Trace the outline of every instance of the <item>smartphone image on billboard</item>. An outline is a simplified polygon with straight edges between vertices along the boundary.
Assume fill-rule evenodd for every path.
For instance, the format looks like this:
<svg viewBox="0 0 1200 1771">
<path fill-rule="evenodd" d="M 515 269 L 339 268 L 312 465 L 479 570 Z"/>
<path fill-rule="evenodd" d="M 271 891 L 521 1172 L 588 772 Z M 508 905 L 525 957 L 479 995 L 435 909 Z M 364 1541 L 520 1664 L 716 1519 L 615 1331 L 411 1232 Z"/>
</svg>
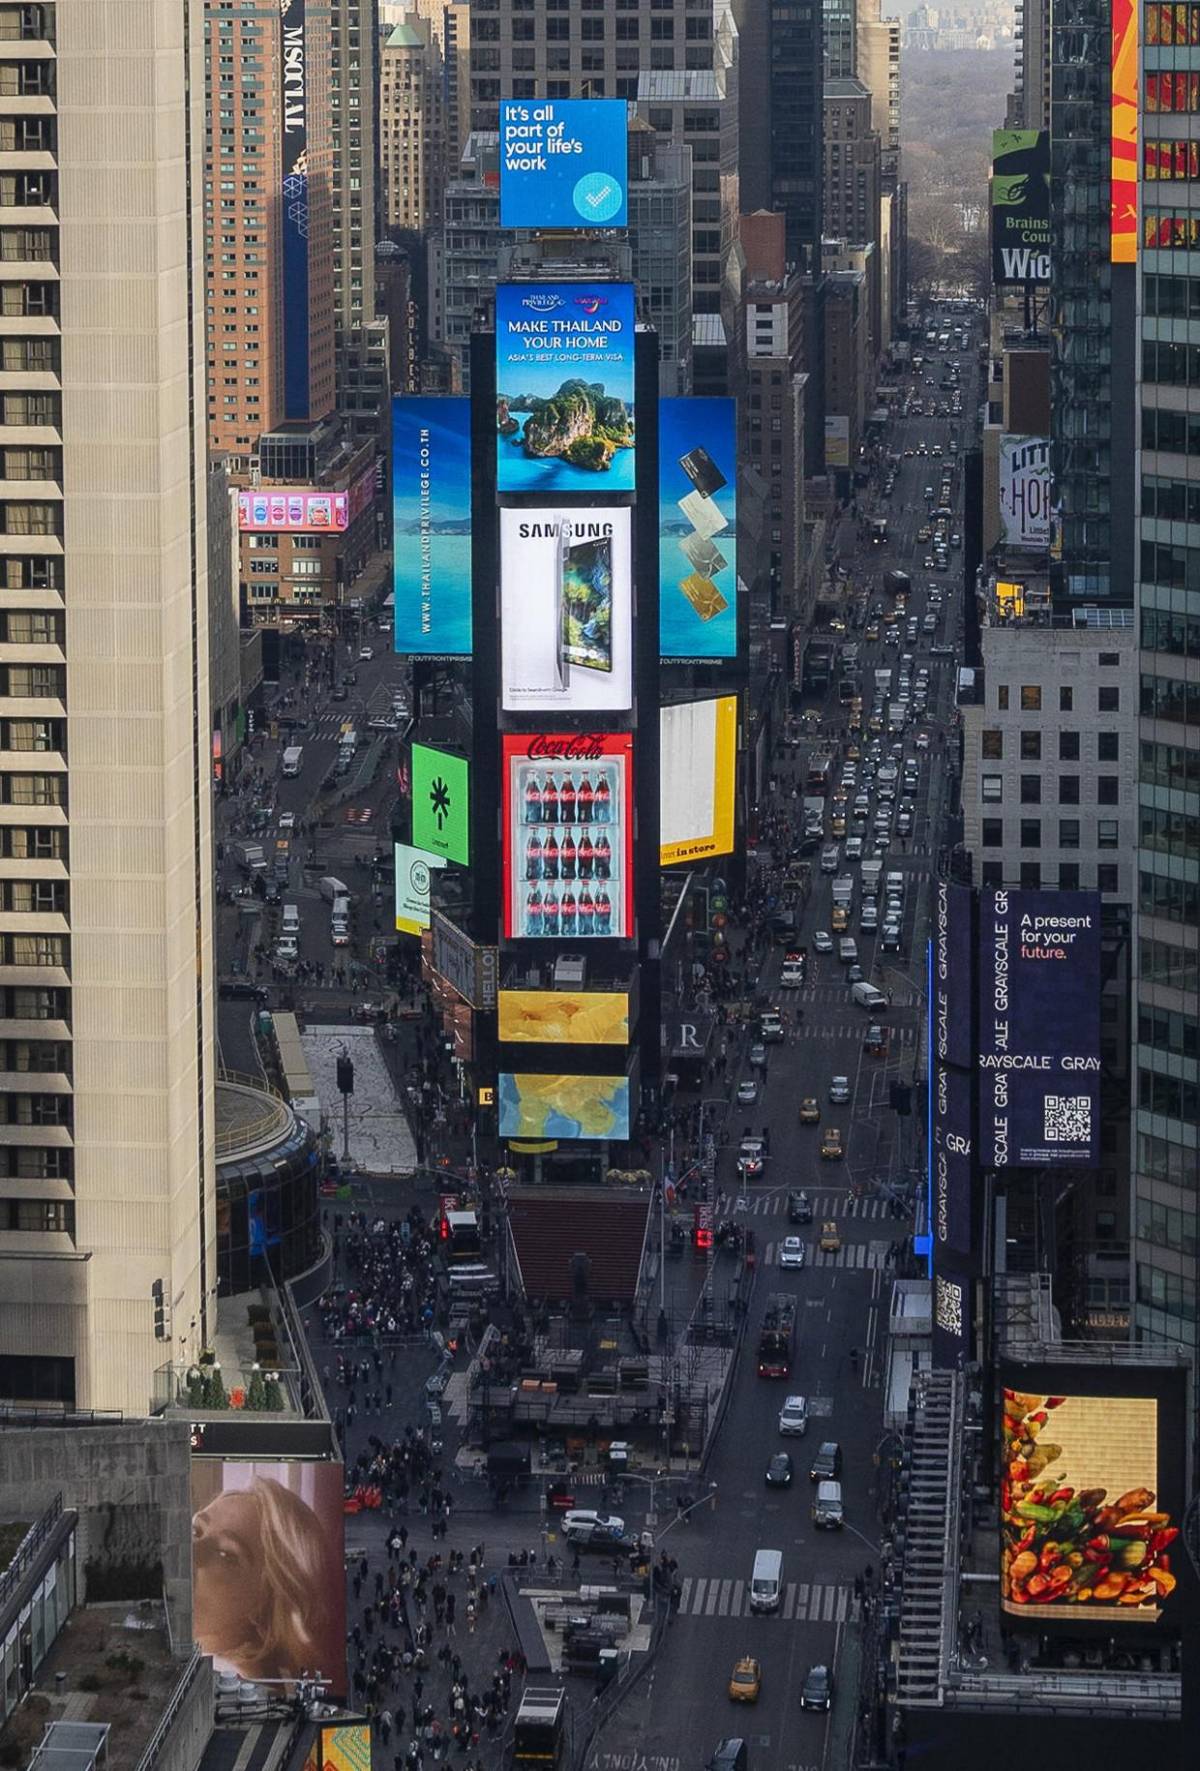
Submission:
<svg viewBox="0 0 1200 1771">
<path fill-rule="evenodd" d="M 726 477 L 717 466 L 709 452 L 702 446 L 696 446 L 679 458 L 680 465 L 694 486 L 702 495 L 710 497 L 727 484 Z"/>
<path fill-rule="evenodd" d="M 611 536 L 574 540 L 568 523 L 561 525 L 560 575 L 562 655 L 566 663 L 591 670 L 612 672 L 613 545 Z"/>
</svg>

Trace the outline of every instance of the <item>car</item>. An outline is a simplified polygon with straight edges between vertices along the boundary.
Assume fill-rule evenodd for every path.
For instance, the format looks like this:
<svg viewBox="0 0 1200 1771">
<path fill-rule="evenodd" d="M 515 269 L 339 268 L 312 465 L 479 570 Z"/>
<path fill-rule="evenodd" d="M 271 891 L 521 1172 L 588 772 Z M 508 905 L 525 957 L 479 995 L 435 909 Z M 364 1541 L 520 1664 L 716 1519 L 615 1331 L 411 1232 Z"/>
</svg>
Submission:
<svg viewBox="0 0 1200 1771">
<path fill-rule="evenodd" d="M 917 733 L 915 741 L 918 751 L 928 751 L 930 744 L 930 735 L 928 731 L 921 731 Z"/>
<path fill-rule="evenodd" d="M 952 532 L 950 538 L 950 544 L 951 548 L 956 549 L 960 548 L 962 544 L 962 540 L 961 535 L 957 532 Z"/>
<path fill-rule="evenodd" d="M 819 1247 L 822 1252 L 835 1253 L 839 1251 L 841 1247 L 840 1234 L 835 1220 L 827 1220 L 823 1222 L 819 1242 Z"/>
<path fill-rule="evenodd" d="M 804 1679 L 800 1699 L 801 1709 L 826 1713 L 831 1708 L 833 1691 L 833 1675 L 826 1664 L 814 1664 L 809 1670 Z"/>
<path fill-rule="evenodd" d="M 284 811 L 279 814 L 278 821 L 278 827 L 281 831 L 286 830 L 294 830 L 296 826 L 296 813 L 293 811 Z"/>
<path fill-rule="evenodd" d="M 760 1664 L 757 1659 L 748 1656 L 740 1659 L 736 1662 L 728 1684 L 728 1695 L 731 1700 L 742 1702 L 756 1702 L 760 1694 L 762 1679 Z"/>
<path fill-rule="evenodd" d="M 831 914 L 831 922 L 834 933 L 841 935 L 849 926 L 849 908 L 844 905 L 834 905 Z"/>
<path fill-rule="evenodd" d="M 400 723 L 396 717 L 384 715 L 373 717 L 368 720 L 368 729 L 393 733 L 398 731 Z"/>
<path fill-rule="evenodd" d="M 778 1418 L 779 1432 L 785 1436 L 803 1436 L 807 1430 L 809 1410 L 806 1396 L 794 1395 L 786 1398 Z"/>
<path fill-rule="evenodd" d="M 850 861 L 861 861 L 863 846 L 861 837 L 852 836 L 846 841 L 845 852 L 845 860 Z"/>
<path fill-rule="evenodd" d="M 944 642 L 940 642 L 930 647 L 930 656 L 942 658 L 952 658 L 956 656 L 955 646 Z"/>
<path fill-rule="evenodd" d="M 297 959 L 299 950 L 296 935 L 281 935 L 275 943 L 274 952 L 275 959 L 281 961 L 293 961 Z"/>
<path fill-rule="evenodd" d="M 227 1000 L 250 1000 L 265 1002 L 269 995 L 268 987 L 245 978 L 234 977 L 220 980 L 218 986 L 218 996 Z"/>
<path fill-rule="evenodd" d="M 875 903 L 869 901 L 862 906 L 860 914 L 860 931 L 865 934 L 877 932 L 879 920 L 877 907 Z"/>
<path fill-rule="evenodd" d="M 847 1104 L 852 1096 L 848 1077 L 844 1075 L 836 1075 L 831 1078 L 829 1086 L 829 1099 L 832 1104 Z"/>
<path fill-rule="evenodd" d="M 820 1120 L 820 1107 L 815 1097 L 804 1097 L 801 1101 L 799 1109 L 799 1120 L 801 1124 L 818 1124 Z"/>
<path fill-rule="evenodd" d="M 806 1192 L 802 1190 L 790 1190 L 787 1197 L 787 1214 L 789 1223 L 798 1224 L 807 1224 L 812 1222 L 813 1216 L 811 1203 Z"/>
<path fill-rule="evenodd" d="M 833 1127 L 828 1127 L 823 1131 L 819 1151 L 820 1157 L 824 1160 L 841 1160 L 844 1155 L 844 1148 L 840 1129 Z"/>
<path fill-rule="evenodd" d="M 777 1452 L 770 1457 L 765 1476 L 766 1485 L 774 1487 L 791 1487 L 794 1475 L 794 1464 L 790 1453 L 784 1452 Z"/>
<path fill-rule="evenodd" d="M 863 1046 L 868 1055 L 875 1056 L 884 1056 L 887 1049 L 887 1041 L 885 1032 L 881 1024 L 871 1024 L 864 1035 Z"/>
<path fill-rule="evenodd" d="M 766 1148 L 763 1138 L 750 1136 L 741 1140 L 736 1161 L 737 1172 L 744 1179 L 760 1178 L 765 1170 Z"/>
<path fill-rule="evenodd" d="M 757 1102 L 759 1094 L 759 1086 L 757 1081 L 751 1078 L 746 1078 L 738 1083 L 735 1099 L 738 1105 L 752 1105 Z"/>
<path fill-rule="evenodd" d="M 590 1509 L 575 1509 L 565 1512 L 562 1518 L 563 1535 L 570 1541 L 589 1541 L 595 1533 L 601 1533 L 612 1539 L 619 1539 L 625 1535 L 625 1521 L 622 1517 Z"/>
<path fill-rule="evenodd" d="M 842 1467 L 842 1455 L 840 1445 L 837 1441 L 827 1441 L 821 1443 L 813 1454 L 810 1464 L 810 1479 L 815 1482 L 820 1481 L 839 1480 Z"/>
<path fill-rule="evenodd" d="M 374 655 L 374 649 L 369 645 L 364 645 L 360 647 L 358 657 L 360 662 L 368 662 L 372 660 Z"/>
<path fill-rule="evenodd" d="M 834 949 L 833 939 L 829 932 L 824 930 L 818 930 L 814 932 L 813 941 L 814 949 L 819 953 L 832 953 Z"/>
<path fill-rule="evenodd" d="M 763 1010 L 759 1018 L 759 1032 L 761 1040 L 765 1043 L 783 1043 L 785 1036 L 785 1031 L 780 1013 L 776 1008 Z"/>
<path fill-rule="evenodd" d="M 885 952 L 900 952 L 901 930 L 899 923 L 893 922 L 886 922 L 880 932 L 879 938 L 881 950 Z"/>
<path fill-rule="evenodd" d="M 873 621 L 868 623 L 865 629 L 865 639 L 870 642 L 878 641 L 880 634 L 879 624 Z"/>
<path fill-rule="evenodd" d="M 805 1263 L 805 1246 L 799 1237 L 790 1236 L 783 1239 L 780 1250 L 779 1263 L 782 1268 L 802 1269 Z"/>
<path fill-rule="evenodd" d="M 846 975 L 846 980 L 848 984 L 861 982 L 865 979 L 865 974 L 861 965 L 857 963 L 853 963 L 847 968 Z"/>
<path fill-rule="evenodd" d="M 347 687 L 344 683 L 340 683 L 331 690 L 331 700 L 338 702 L 343 702 L 347 700 L 349 691 Z"/>
<path fill-rule="evenodd" d="M 785 960 L 781 969 L 780 978 L 780 987 L 787 989 L 793 989 L 802 987 L 805 981 L 805 969 L 804 962 Z"/>
<path fill-rule="evenodd" d="M 822 873 L 835 874 L 839 865 L 840 853 L 839 846 L 835 844 L 828 847 L 822 853 L 820 866 Z"/>
<path fill-rule="evenodd" d="M 748 1055 L 748 1060 L 751 1066 L 765 1069 L 767 1062 L 766 1045 L 760 1040 L 751 1044 Z"/>
<path fill-rule="evenodd" d="M 902 837 L 906 837 L 912 833 L 913 819 L 911 812 L 901 811 L 897 820 L 897 834 Z"/>
</svg>

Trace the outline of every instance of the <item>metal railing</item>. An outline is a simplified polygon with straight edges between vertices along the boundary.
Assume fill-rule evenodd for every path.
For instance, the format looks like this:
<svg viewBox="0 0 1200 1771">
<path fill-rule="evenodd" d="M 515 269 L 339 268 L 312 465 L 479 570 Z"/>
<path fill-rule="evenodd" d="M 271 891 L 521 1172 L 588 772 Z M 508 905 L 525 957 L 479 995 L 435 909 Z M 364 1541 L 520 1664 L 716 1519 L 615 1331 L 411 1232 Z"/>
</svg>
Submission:
<svg viewBox="0 0 1200 1771">
<path fill-rule="evenodd" d="M 207 1666 L 211 1678 L 211 1662 L 195 1648 L 169 1699 L 160 1719 L 137 1764 L 136 1771 L 150 1771 L 166 1747 L 168 1738 L 181 1709 L 202 1669 Z"/>
<path fill-rule="evenodd" d="M 63 1498 L 60 1490 L 41 1516 L 26 1533 L 7 1568 L 0 1578 L 0 1607 L 4 1606 L 12 1596 L 40 1549 L 63 1514 Z"/>
</svg>

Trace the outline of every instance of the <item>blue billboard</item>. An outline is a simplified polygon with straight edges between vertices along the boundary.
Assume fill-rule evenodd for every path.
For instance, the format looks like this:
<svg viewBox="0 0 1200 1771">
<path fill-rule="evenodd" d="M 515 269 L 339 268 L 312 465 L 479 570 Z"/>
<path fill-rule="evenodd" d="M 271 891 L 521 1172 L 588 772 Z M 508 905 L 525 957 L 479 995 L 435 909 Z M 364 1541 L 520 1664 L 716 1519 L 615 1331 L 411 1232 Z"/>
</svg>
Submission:
<svg viewBox="0 0 1200 1771">
<path fill-rule="evenodd" d="M 980 1163 L 983 1168 L 1093 1166 L 1098 1165 L 1100 1054 L 1100 897 L 1095 892 L 994 891 L 981 893 L 979 928 L 979 1119 Z"/>
<path fill-rule="evenodd" d="M 931 1082 L 931 1133 L 929 1145 L 929 1177 L 930 1219 L 935 1267 L 947 1250 L 962 1258 L 972 1254 L 972 1195 L 975 1145 L 973 1119 L 975 1080 L 971 1072 L 953 1070 L 935 1060 Z"/>
<path fill-rule="evenodd" d="M 286 419 L 306 419 L 310 416 L 309 373 L 310 313 L 308 222 L 309 218 L 306 32 L 306 0 L 280 0 L 282 164 L 282 202 L 281 207 L 282 257 L 284 413 Z"/>
<path fill-rule="evenodd" d="M 582 493 L 601 497 L 634 491 L 634 349 L 635 304 L 632 285 L 605 282 L 498 285 L 496 292 L 497 404 L 497 491 L 501 494 L 544 494 Z"/>
<path fill-rule="evenodd" d="M 728 397 L 665 398 L 659 401 L 659 541 L 660 657 L 678 660 L 735 658 L 737 651 L 736 460 L 736 402 Z"/>
<path fill-rule="evenodd" d="M 931 1044 L 934 1056 L 940 1061 L 965 1068 L 973 1067 L 975 1053 L 973 1031 L 975 946 L 972 936 L 973 895 L 969 887 L 939 879 L 936 883 L 933 924 Z"/>
<path fill-rule="evenodd" d="M 472 650 L 471 555 L 471 432 L 469 399 L 455 397 L 399 396 L 392 401 L 394 648 L 401 654 L 444 658 L 469 656 Z"/>
<path fill-rule="evenodd" d="M 627 105 L 624 99 L 504 100 L 500 103 L 500 223 L 503 228 L 571 230 L 627 226 Z"/>
</svg>

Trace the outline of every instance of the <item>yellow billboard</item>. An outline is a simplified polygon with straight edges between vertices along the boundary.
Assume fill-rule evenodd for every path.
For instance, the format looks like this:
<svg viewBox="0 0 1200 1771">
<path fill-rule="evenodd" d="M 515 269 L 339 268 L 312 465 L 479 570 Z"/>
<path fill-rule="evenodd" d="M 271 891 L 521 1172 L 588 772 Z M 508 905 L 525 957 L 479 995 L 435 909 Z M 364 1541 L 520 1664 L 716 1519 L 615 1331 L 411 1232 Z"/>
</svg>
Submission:
<svg viewBox="0 0 1200 1771">
<path fill-rule="evenodd" d="M 371 1771 L 371 1739 L 369 1726 L 363 1725 L 326 1726 L 322 1730 L 322 1747 L 323 1771 Z"/>
<path fill-rule="evenodd" d="M 501 989 L 498 994 L 499 1038 L 502 1042 L 519 1043 L 629 1045 L 629 998 L 626 992 L 580 992 Z"/>
<path fill-rule="evenodd" d="M 689 863 L 733 852 L 735 836 L 735 799 L 737 740 L 737 696 L 724 696 L 715 699 L 662 707 L 660 716 L 660 866 Z"/>
</svg>

